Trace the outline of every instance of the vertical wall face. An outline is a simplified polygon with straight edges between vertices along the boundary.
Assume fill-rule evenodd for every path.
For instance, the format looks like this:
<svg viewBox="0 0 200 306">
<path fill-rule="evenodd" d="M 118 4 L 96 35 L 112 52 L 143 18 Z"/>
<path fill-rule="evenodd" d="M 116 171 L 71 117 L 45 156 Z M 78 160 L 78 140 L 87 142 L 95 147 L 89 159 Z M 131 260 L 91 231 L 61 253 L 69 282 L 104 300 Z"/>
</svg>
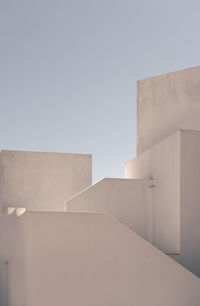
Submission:
<svg viewBox="0 0 200 306">
<path fill-rule="evenodd" d="M 97 212 L 106 213 L 119 221 L 125 225 L 130 229 L 148 241 L 152 242 L 152 217 L 151 208 L 153 204 L 154 192 L 154 188 L 151 188 L 155 181 L 151 180 L 139 179 L 140 180 L 132 179 L 114 179 L 106 178 L 87 189 L 71 199 L 66 204 L 66 209 L 68 213 L 69 211 L 76 212 Z"/>
<path fill-rule="evenodd" d="M 152 146 L 177 130 L 182 129 L 187 129 L 200 130 L 200 67 L 197 67 L 188 69 L 138 81 L 138 114 L 137 118 L 138 122 L 137 141 L 137 150 L 138 154 L 152 147 Z"/>
<path fill-rule="evenodd" d="M 6 261 L 1 261 L 0 264 L 0 305 L 5 306 L 9 305 L 8 304 L 8 271 L 8 262 Z"/>
<path fill-rule="evenodd" d="M 25 255 L 26 241 L 26 233 L 19 222 L 14 213 L 10 216 L 7 216 L 6 213 L 1 215 L 1 222 L 4 223 L 3 230 L 3 238 L 0 242 L 0 305 L 5 306 L 9 305 L 16 306 L 20 305 L 25 306 L 26 304 L 26 292 L 27 288 L 26 277 L 26 259 Z"/>
<path fill-rule="evenodd" d="M 136 305 L 161 306 L 197 306 L 200 298 L 200 293 L 199 289 L 200 283 L 199 279 L 189 272 L 137 235 L 115 220 L 103 214 L 83 213 L 68 213 L 28 212 L 17 219 L 19 223 L 15 230 L 20 232 L 23 228 L 24 239 L 19 250 L 24 258 L 24 263 L 16 261 L 12 262 L 11 279 L 15 273 L 15 280 L 22 285 L 24 280 L 26 297 L 22 301 L 20 293 L 25 291 L 17 283 L 18 294 L 15 287 L 10 286 L 12 299 L 10 305 L 15 306 L 58 306 L 100 306 L 104 305 L 115 306 Z M 25 263 L 25 274 L 21 274 L 20 268 Z"/>
<path fill-rule="evenodd" d="M 153 178 L 155 181 L 155 187 L 153 205 L 151 209 L 153 222 L 152 223 L 152 236 L 153 244 L 168 254 L 173 254 L 180 253 L 180 138 L 181 132 L 178 131 L 153 147 L 153 148 L 143 153 L 125 165 L 125 177 L 137 179 L 142 178 Z"/>
<path fill-rule="evenodd" d="M 61 211 L 65 209 L 65 203 L 66 199 L 71 197 L 92 184 L 92 162 L 91 155 L 79 154 L 45 153 L 37 152 L 15 151 L 2 151 L 0 155 L 0 202 L 1 208 L 5 208 L 9 206 L 18 207 L 23 207 L 36 210 L 56 210 Z"/>
<path fill-rule="evenodd" d="M 199 220 L 200 214 L 200 132 L 190 131 L 182 131 L 181 136 L 181 255 L 172 257 L 175 259 L 191 271 L 199 276 L 200 276 L 200 224 Z"/>
</svg>

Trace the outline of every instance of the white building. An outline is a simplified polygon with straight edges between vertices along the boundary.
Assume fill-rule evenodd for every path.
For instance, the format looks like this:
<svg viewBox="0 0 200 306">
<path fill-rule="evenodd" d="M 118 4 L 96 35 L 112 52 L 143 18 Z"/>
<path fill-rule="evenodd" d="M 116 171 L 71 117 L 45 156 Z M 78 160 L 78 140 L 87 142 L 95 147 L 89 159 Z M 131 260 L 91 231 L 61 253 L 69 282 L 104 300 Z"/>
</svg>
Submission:
<svg viewBox="0 0 200 306">
<path fill-rule="evenodd" d="M 125 165 L 125 179 L 106 178 L 92 186 L 92 155 L 9 151 L 3 150 L 0 155 L 0 274 L 0 306 L 162 306 L 200 306 L 200 131 L 200 67 L 138 81 L 138 156 Z"/>
</svg>

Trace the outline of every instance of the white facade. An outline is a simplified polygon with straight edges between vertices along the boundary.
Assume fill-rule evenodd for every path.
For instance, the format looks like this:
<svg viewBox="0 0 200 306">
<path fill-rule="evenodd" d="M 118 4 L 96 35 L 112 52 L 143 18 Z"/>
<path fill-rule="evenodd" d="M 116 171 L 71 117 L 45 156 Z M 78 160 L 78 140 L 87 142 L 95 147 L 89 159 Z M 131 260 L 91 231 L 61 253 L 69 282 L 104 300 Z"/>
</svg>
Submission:
<svg viewBox="0 0 200 306">
<path fill-rule="evenodd" d="M 125 177 L 133 179 L 150 178 L 154 178 L 155 182 L 154 195 L 154 201 L 152 209 L 153 219 L 154 217 L 153 227 L 154 245 L 163 251 L 168 254 L 179 254 L 181 246 L 180 245 L 180 171 L 181 173 L 180 164 L 180 131 L 177 131 L 148 150 L 142 153 L 125 165 Z"/>
<path fill-rule="evenodd" d="M 3 150 L 0 155 L 0 199 L 1 207 L 4 209 L 8 207 L 24 207 L 30 210 L 47 210 L 63 211 L 65 208 L 65 200 L 75 195 L 92 184 L 92 156 L 88 154 L 45 153 L 35 152 Z"/>
<path fill-rule="evenodd" d="M 1 207 L 0 222 L 0 306 L 7 306 L 133 306 L 200 306 L 200 225 L 199 221 L 200 211 L 200 132 L 186 129 L 193 128 L 200 130 L 200 89 L 200 67 L 139 81 L 138 100 L 138 149 L 139 155 L 125 165 L 125 179 L 116 179 L 106 178 L 92 186 L 91 155 L 29 152 L 17 151 L 2 151 L 0 157 L 0 203 Z"/>
<path fill-rule="evenodd" d="M 138 81 L 137 110 L 137 153 L 139 154 L 149 149 L 154 145 L 163 139 L 176 131 L 181 129 L 192 130 L 200 130 L 200 122 L 199 118 L 200 112 L 200 66 L 192 68 L 146 79 Z"/>
<path fill-rule="evenodd" d="M 139 180 L 135 179 L 116 179 L 106 178 L 88 188 L 76 196 L 70 199 L 66 203 L 66 212 L 99 212 L 108 214 L 122 223 L 139 235 L 150 242 L 153 242 L 152 223 L 153 221 L 152 210 L 154 195 L 154 181 L 150 179 Z"/>
</svg>

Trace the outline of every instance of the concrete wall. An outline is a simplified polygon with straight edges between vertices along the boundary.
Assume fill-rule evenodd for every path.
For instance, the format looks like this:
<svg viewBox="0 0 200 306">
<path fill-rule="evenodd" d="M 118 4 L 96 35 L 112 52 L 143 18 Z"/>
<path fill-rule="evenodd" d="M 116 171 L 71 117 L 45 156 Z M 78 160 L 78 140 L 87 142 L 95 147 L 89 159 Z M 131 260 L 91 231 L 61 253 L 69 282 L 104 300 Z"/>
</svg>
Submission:
<svg viewBox="0 0 200 306">
<path fill-rule="evenodd" d="M 8 220 L 6 228 L 6 234 L 5 236 L 6 240 L 4 246 L 6 250 L 7 255 L 5 259 L 8 261 L 7 290 L 7 296 L 6 300 L 9 302 L 4 306 L 25 306 L 26 304 L 27 289 L 28 285 L 27 278 L 27 256 L 28 234 L 26 231 L 28 227 L 24 231 L 24 226 L 21 222 L 17 222 L 18 218 L 15 217 L 13 212 L 14 222 L 8 222 L 12 220 Z M 37 227 L 37 224 L 34 226 Z"/>
<path fill-rule="evenodd" d="M 16 217 L 15 213 L 12 214 L 12 217 L 8 215 L 6 211 L 0 215 L 0 235 L 1 239 L 0 248 L 0 306 L 12 306 L 13 302 L 12 297 L 14 296 L 15 300 L 14 305 L 21 306 L 26 305 L 22 303 L 24 303 L 26 295 L 26 237 L 26 233 L 22 225 Z M 6 261 L 8 264 L 5 270 L 5 265 Z"/>
<path fill-rule="evenodd" d="M 182 131 L 181 134 L 181 202 L 181 207 L 180 211 L 181 215 L 181 254 L 178 256 L 174 256 L 172 257 L 194 273 L 200 277 L 200 224 L 199 220 L 200 214 L 200 132 L 190 131 Z"/>
<path fill-rule="evenodd" d="M 138 123 L 138 129 L 137 133 L 138 137 L 137 146 L 137 150 L 138 154 L 145 151 L 175 131 L 181 129 L 187 129 L 200 130 L 200 67 L 197 67 L 188 69 L 138 81 L 138 113 L 137 117 Z"/>
<path fill-rule="evenodd" d="M 0 214 L 0 304 L 1 306 L 5 306 L 8 304 L 5 304 L 4 293 L 6 291 L 5 280 L 6 277 L 5 272 L 5 264 L 8 259 L 7 240 L 8 240 L 7 233 L 8 228 L 7 227 L 7 216 L 4 215 L 6 214 Z"/>
<path fill-rule="evenodd" d="M 64 211 L 66 198 L 69 198 L 92 184 L 92 160 L 91 155 L 79 154 L 51 153 L 32 152 L 20 151 L 11 151 L 3 150 L 0 155 L 0 207 L 5 208 L 9 206 L 18 207 L 24 207 L 37 210 L 53 210 Z"/>
<path fill-rule="evenodd" d="M 114 179 L 106 178 L 85 190 L 71 199 L 68 200 L 66 204 L 67 211 L 79 212 L 83 211 L 92 212 L 104 212 L 115 218 L 148 241 L 153 242 L 153 208 L 154 188 L 151 188 L 155 181 L 149 179 L 145 180 L 119 179 Z"/>
<path fill-rule="evenodd" d="M 12 247 L 17 251 L 16 256 L 9 257 L 8 270 L 10 306 L 53 306 L 57 305 L 62 306 L 118 306 L 141 306 L 145 305 L 152 306 L 199 306 L 200 294 L 200 280 L 154 247 L 121 224 L 113 219 L 103 214 L 83 213 L 68 213 L 28 212 L 18 218 L 10 216 L 10 240 Z M 19 252 L 24 259 L 20 260 Z M 16 233 L 13 238 L 12 233 Z"/>
<path fill-rule="evenodd" d="M 154 212 L 153 219 L 154 231 L 153 235 L 154 239 L 154 245 L 163 251 L 168 254 L 180 253 L 180 146 L 181 132 L 178 131 L 150 149 L 140 155 L 125 165 L 125 177 L 135 179 L 153 178 L 156 182 L 154 203 L 153 212 Z"/>
</svg>

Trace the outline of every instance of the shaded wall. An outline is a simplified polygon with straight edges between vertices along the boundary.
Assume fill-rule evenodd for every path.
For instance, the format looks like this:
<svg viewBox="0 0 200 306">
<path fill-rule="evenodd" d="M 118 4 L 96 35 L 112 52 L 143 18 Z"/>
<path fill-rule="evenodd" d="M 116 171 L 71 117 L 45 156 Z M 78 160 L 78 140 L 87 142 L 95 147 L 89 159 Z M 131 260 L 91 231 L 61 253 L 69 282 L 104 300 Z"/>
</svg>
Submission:
<svg viewBox="0 0 200 306">
<path fill-rule="evenodd" d="M 15 220 L 11 217 L 10 221 L 13 225 L 14 230 L 20 233 L 21 245 L 19 249 L 24 257 L 23 264 L 25 274 L 20 274 L 21 263 L 14 258 L 10 262 L 11 267 L 9 274 L 10 279 L 13 279 L 13 273 L 16 273 L 15 281 L 18 275 L 18 290 L 24 281 L 26 285 L 25 289 L 26 295 L 23 300 L 18 298 L 22 296 L 14 287 L 10 287 L 11 306 L 33 306 L 37 305 L 50 306 L 68 306 L 101 306 L 132 305 L 139 306 L 143 305 L 154 306 L 198 306 L 200 298 L 200 280 L 191 273 L 137 235 L 115 220 L 101 213 L 74 213 L 28 212 Z M 11 243 L 17 248 L 17 241 L 11 239 Z M 19 266 L 16 271 L 15 265 Z"/>
<path fill-rule="evenodd" d="M 74 212 L 104 212 L 115 218 L 145 239 L 152 242 L 153 238 L 153 218 L 152 209 L 154 194 L 154 188 L 151 188 L 154 183 L 154 180 L 144 179 L 135 180 L 131 179 L 120 179 L 106 178 L 95 184 L 90 187 L 71 199 L 68 200 L 66 204 L 66 210 Z"/>
<path fill-rule="evenodd" d="M 180 132 L 178 131 L 150 149 L 136 157 L 125 165 L 125 177 L 135 179 L 153 178 L 155 181 L 155 193 L 152 210 L 153 218 L 153 229 L 154 245 L 163 251 L 168 254 L 180 253 Z"/>
<path fill-rule="evenodd" d="M 200 277 L 200 209 L 200 132 L 192 131 L 182 131 L 181 134 L 181 190 L 181 207 L 180 211 L 181 219 L 181 254 L 178 256 L 174 256 L 172 257 L 183 265 L 188 269 Z"/>
</svg>

